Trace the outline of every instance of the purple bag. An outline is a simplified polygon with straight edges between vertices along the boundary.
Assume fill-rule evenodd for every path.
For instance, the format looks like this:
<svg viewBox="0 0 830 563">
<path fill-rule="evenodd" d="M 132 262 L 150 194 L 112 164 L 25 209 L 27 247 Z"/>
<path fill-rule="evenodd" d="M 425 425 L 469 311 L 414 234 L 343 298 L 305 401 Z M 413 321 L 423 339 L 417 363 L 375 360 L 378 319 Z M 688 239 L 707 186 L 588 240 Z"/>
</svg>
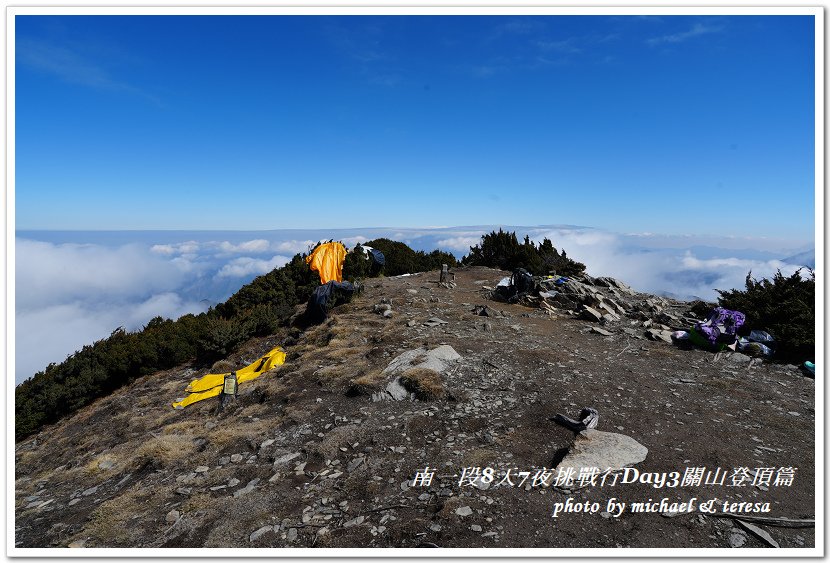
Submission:
<svg viewBox="0 0 830 563">
<path fill-rule="evenodd" d="M 740 312 L 717 307 L 712 312 L 706 321 L 695 325 L 695 330 L 699 333 L 707 338 L 712 345 L 724 342 L 731 342 L 735 340 L 738 329 L 745 323 L 745 315 Z"/>
</svg>

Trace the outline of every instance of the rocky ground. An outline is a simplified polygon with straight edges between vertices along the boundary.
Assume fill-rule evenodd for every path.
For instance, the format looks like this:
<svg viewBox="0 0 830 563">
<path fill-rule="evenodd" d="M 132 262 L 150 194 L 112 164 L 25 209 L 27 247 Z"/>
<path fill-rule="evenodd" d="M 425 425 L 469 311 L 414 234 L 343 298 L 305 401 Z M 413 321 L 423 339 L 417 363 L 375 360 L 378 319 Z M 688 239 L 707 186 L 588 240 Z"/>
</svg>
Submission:
<svg viewBox="0 0 830 563">
<path fill-rule="evenodd" d="M 813 547 L 816 534 L 808 520 L 815 517 L 815 386 L 797 368 L 736 354 L 681 349 L 667 341 L 669 330 L 693 323 L 688 304 L 636 293 L 610 278 L 573 280 L 555 294 L 510 304 L 490 300 L 491 290 L 507 272 L 474 268 L 457 270 L 454 284 L 438 284 L 438 273 L 368 280 L 364 291 L 352 303 L 336 308 L 324 324 L 304 331 L 287 328 L 270 337 L 253 341 L 228 360 L 241 368 L 278 343 L 289 353 L 285 365 L 241 386 L 239 399 L 220 414 L 213 399 L 176 411 L 170 405 L 201 374 L 188 366 L 148 376 L 15 445 L 15 546 L 20 547 L 680 547 Z M 635 474 L 584 475 L 576 483 L 557 482 L 558 471 L 572 458 L 575 433 L 549 420 L 557 413 L 576 419 L 584 406 L 597 409 L 600 424 L 580 438 L 596 459 L 614 458 L 616 445 L 625 441 L 640 458 L 608 462 L 632 465 L 646 482 L 621 483 Z M 769 504 L 769 512 L 724 514 L 723 501 Z M 633 512 L 629 503 L 668 500 L 653 512 Z M 667 505 L 697 498 L 693 512 L 670 512 Z M 694 482 L 658 488 L 660 476 Z M 628 503 L 621 515 L 607 509 L 611 498 Z M 713 513 L 700 512 L 700 503 L 713 499 Z M 765 522 L 757 516 L 799 522 Z"/>
</svg>

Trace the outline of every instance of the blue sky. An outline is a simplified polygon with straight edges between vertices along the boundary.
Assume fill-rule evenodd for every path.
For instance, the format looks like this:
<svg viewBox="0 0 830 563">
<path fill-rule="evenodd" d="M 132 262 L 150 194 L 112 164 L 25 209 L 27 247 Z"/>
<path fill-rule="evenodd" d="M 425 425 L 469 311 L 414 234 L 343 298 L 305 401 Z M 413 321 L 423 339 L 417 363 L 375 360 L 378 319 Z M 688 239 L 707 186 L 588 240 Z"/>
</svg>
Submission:
<svg viewBox="0 0 830 563">
<path fill-rule="evenodd" d="M 814 238 L 814 38 L 812 17 L 787 16 L 601 16 L 271 17 L 17 16 L 15 32 L 16 228 L 26 229 L 248 229 L 507 224 L 527 225 L 576 224 L 618 231 L 773 237 L 810 241 Z"/>
</svg>

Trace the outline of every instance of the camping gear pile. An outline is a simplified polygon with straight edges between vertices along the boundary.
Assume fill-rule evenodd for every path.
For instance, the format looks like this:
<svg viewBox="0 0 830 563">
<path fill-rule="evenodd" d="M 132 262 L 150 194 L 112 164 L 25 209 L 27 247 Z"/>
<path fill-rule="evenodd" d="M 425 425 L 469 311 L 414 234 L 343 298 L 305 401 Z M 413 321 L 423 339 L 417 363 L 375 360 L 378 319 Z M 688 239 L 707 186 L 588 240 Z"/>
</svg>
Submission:
<svg viewBox="0 0 830 563">
<path fill-rule="evenodd" d="M 280 347 L 275 347 L 256 361 L 235 372 L 208 374 L 190 383 L 185 390 L 190 394 L 186 397 L 177 399 L 172 405 L 174 409 L 182 409 L 192 404 L 208 398 L 219 396 L 228 385 L 229 394 L 236 396 L 237 392 L 237 386 L 241 383 L 253 380 L 266 372 L 284 363 L 286 355 Z M 232 377 L 234 373 L 236 378 Z"/>
<path fill-rule="evenodd" d="M 317 271 L 320 275 L 321 285 L 314 290 L 307 303 L 306 310 L 306 317 L 311 323 L 318 324 L 323 322 L 327 318 L 329 310 L 333 307 L 350 301 L 354 294 L 360 292 L 362 288 L 360 284 L 342 281 L 342 271 L 347 251 L 344 245 L 339 242 L 330 241 L 322 243 L 315 248 L 306 259 L 312 271 Z M 371 247 L 358 245 L 354 251 L 363 253 L 367 260 L 372 260 L 370 275 L 377 275 L 385 262 L 385 258 L 382 252 Z"/>
<path fill-rule="evenodd" d="M 569 277 L 553 275 L 547 276 L 533 276 L 524 269 L 517 269 L 509 276 L 502 279 L 495 288 L 484 286 L 491 299 L 543 309 L 549 316 L 569 315 L 596 322 L 608 328 L 618 327 L 619 331 L 635 338 L 645 338 L 683 345 L 694 345 L 707 350 L 716 351 L 728 349 L 759 357 L 770 357 L 774 355 L 776 344 L 774 338 L 764 330 L 751 330 L 747 336 L 738 336 L 746 320 L 743 312 L 714 307 L 704 321 L 692 315 L 689 302 L 638 293 L 624 283 L 609 277 L 594 277 L 584 274 Z"/>
</svg>

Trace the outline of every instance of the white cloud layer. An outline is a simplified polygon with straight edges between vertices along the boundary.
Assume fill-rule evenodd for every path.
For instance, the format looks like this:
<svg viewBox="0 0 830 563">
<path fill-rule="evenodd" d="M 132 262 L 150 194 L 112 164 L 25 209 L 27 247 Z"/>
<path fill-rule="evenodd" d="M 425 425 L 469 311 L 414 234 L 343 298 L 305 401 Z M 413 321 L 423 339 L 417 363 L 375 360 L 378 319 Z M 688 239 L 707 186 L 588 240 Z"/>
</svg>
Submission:
<svg viewBox="0 0 830 563">
<path fill-rule="evenodd" d="M 259 275 L 267 273 L 274 269 L 282 266 L 289 262 L 290 258 L 281 255 L 277 255 L 269 260 L 265 260 L 248 257 L 235 258 L 221 268 L 217 274 L 217 277 L 242 277 L 252 275 Z"/>
<path fill-rule="evenodd" d="M 416 251 L 439 249 L 452 252 L 459 258 L 480 242 L 482 235 L 500 227 L 477 226 L 456 228 L 337 231 L 329 233 L 292 231 L 284 239 L 278 230 L 245 240 L 234 239 L 232 233 L 208 240 L 198 240 L 200 233 L 190 233 L 182 240 L 156 240 L 157 234 L 147 233 L 143 243 L 138 233 L 135 243 L 117 246 L 98 239 L 97 244 L 59 243 L 16 238 L 15 285 L 15 331 L 16 379 L 17 383 L 46 367 L 49 362 L 59 362 L 83 346 L 106 337 L 119 326 L 136 331 L 156 316 L 175 319 L 186 313 L 198 313 L 230 296 L 251 279 L 286 264 L 294 254 L 307 252 L 321 236 L 343 241 L 349 247 L 381 236 L 409 243 Z M 798 268 L 782 260 L 794 256 L 810 259 L 809 244 L 796 245 L 777 240 L 685 235 L 619 234 L 591 228 L 564 226 L 530 228 L 503 226 L 505 231 L 515 231 L 521 240 L 527 234 L 536 242 L 549 237 L 557 249 L 566 251 L 569 257 L 585 263 L 589 274 L 614 276 L 640 291 L 691 298 L 696 296 L 715 301 L 718 289 L 742 288 L 748 271 L 758 278 L 770 277 L 779 269 L 787 275 Z"/>
</svg>

